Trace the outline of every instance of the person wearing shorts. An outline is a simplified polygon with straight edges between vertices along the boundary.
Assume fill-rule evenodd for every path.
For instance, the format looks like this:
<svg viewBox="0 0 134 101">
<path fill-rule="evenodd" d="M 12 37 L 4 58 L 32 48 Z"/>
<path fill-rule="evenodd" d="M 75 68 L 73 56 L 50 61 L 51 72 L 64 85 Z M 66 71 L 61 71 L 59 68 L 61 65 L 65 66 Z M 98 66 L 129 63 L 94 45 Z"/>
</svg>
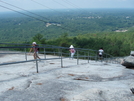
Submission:
<svg viewBox="0 0 134 101">
<path fill-rule="evenodd" d="M 100 60 L 103 56 L 103 52 L 104 52 L 103 48 L 100 48 L 99 50 L 99 54 Z"/>
<path fill-rule="evenodd" d="M 32 45 L 32 47 L 29 52 L 33 52 L 31 51 L 35 52 L 33 54 L 34 59 L 38 59 L 36 58 L 40 59 L 40 57 L 38 55 L 38 48 L 36 42 L 33 42 Z"/>
<path fill-rule="evenodd" d="M 69 50 L 71 54 L 71 58 L 73 59 L 75 52 L 76 52 L 72 44 L 70 47 L 70 50 Z"/>
</svg>

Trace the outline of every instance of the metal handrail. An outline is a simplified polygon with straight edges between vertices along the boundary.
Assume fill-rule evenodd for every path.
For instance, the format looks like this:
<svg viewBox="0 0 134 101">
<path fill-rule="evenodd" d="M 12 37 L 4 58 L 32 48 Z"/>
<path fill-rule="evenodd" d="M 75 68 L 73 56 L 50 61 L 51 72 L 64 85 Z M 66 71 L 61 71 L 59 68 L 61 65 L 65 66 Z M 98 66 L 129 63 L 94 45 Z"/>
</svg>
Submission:
<svg viewBox="0 0 134 101">
<path fill-rule="evenodd" d="M 70 55 L 69 54 L 69 51 L 66 51 L 70 48 L 57 46 L 49 45 L 39 44 L 39 48 L 40 48 L 44 51 L 40 51 L 39 53 L 44 54 L 45 58 L 41 60 L 48 60 L 46 57 L 45 55 L 48 54 L 55 54 L 56 56 L 56 54 L 60 57 L 58 58 L 53 58 L 49 59 L 49 60 L 56 59 L 61 59 L 61 67 L 63 67 L 63 62 L 62 62 L 64 58 L 70 58 L 66 56 Z M 0 66 L 3 65 L 15 64 L 19 63 L 23 63 L 27 62 L 36 61 L 37 74 L 38 72 L 38 64 L 37 60 L 27 60 L 27 53 L 28 53 L 26 49 L 32 48 L 33 47 L 29 44 L 18 44 L 4 43 L 0 43 L 2 45 L 20 45 L 18 46 L 0 46 L 0 49 L 24 49 L 23 51 L 19 52 L 14 52 L 4 53 L 0 53 L 1 54 L 25 54 L 25 57 L 26 61 L 21 61 L 8 63 L 4 63 L 0 64 Z M 96 61 L 100 60 L 98 58 L 98 53 L 97 55 L 98 51 L 97 50 L 87 49 L 79 48 L 75 48 L 76 52 L 76 55 L 73 57 L 77 59 L 77 66 L 79 63 L 79 59 L 82 58 L 87 59 L 88 61 L 89 64 L 89 60 L 93 60 L 92 59 Z M 101 61 L 113 63 L 119 63 L 116 59 L 116 58 L 109 54 L 105 53 L 103 54 L 107 56 L 102 58 L 104 59 L 101 60 Z M 45 51 L 48 49 L 59 49 L 56 51 Z M 84 52 L 86 54 L 82 55 L 84 54 L 80 54 L 80 52 Z M 67 52 L 66 53 L 64 52 L 63 51 L 63 50 Z M 63 57 L 64 56 L 66 57 Z"/>
</svg>

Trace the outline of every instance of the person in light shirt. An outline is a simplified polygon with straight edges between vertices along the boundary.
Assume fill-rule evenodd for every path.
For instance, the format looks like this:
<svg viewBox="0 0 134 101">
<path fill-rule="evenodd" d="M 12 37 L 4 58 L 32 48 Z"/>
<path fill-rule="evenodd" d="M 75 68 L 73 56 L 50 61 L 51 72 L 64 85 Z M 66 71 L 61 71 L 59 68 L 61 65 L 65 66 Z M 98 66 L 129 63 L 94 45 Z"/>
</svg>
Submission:
<svg viewBox="0 0 134 101">
<path fill-rule="evenodd" d="M 71 54 L 71 58 L 73 59 L 75 52 L 76 52 L 72 44 L 70 47 L 70 50 L 69 50 Z"/>
<path fill-rule="evenodd" d="M 104 51 L 103 48 L 100 48 L 99 50 L 99 54 L 100 60 L 103 56 Z"/>
</svg>

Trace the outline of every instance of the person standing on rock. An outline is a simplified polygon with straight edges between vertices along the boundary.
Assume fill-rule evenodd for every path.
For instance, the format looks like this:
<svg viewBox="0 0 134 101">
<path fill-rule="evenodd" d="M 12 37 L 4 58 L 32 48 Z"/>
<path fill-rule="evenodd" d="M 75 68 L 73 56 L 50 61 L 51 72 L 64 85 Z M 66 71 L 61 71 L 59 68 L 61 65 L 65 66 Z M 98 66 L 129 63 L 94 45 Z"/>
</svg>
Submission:
<svg viewBox="0 0 134 101">
<path fill-rule="evenodd" d="M 33 54 L 34 59 L 38 59 L 36 58 L 40 59 L 40 57 L 38 55 L 38 49 L 39 49 L 37 44 L 35 43 L 37 42 L 33 42 L 32 45 L 32 47 L 29 52 L 33 52 L 31 51 L 35 52 Z"/>
<path fill-rule="evenodd" d="M 97 51 L 99 51 L 99 58 L 102 59 L 104 51 L 103 48 L 101 48 Z"/>
<path fill-rule="evenodd" d="M 70 47 L 70 50 L 69 50 L 71 54 L 71 58 L 73 59 L 75 52 L 76 52 L 72 44 Z"/>
</svg>

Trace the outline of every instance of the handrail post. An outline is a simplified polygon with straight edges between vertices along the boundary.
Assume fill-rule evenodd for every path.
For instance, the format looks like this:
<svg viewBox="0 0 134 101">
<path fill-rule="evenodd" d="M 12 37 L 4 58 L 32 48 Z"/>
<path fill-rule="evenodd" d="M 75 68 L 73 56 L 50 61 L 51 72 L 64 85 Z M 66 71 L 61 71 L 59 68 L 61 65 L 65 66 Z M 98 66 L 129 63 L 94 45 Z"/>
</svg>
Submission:
<svg viewBox="0 0 134 101">
<path fill-rule="evenodd" d="M 36 63 L 36 68 L 38 74 L 38 63 L 37 59 L 35 59 Z"/>
<path fill-rule="evenodd" d="M 92 54 L 90 50 L 89 53 L 89 60 L 92 60 Z"/>
<path fill-rule="evenodd" d="M 108 57 L 106 53 L 106 63 L 108 63 Z"/>
<path fill-rule="evenodd" d="M 79 63 L 79 53 L 77 49 L 77 66 Z"/>
<path fill-rule="evenodd" d="M 63 64 L 62 55 L 62 48 L 60 52 L 61 60 L 61 68 L 63 68 Z"/>
<path fill-rule="evenodd" d="M 88 64 L 89 62 L 89 50 L 88 52 Z"/>
<path fill-rule="evenodd" d="M 54 57 L 55 55 L 55 50 L 54 52 Z"/>
<path fill-rule="evenodd" d="M 27 62 L 27 56 L 26 47 L 25 49 L 25 58 Z"/>
<path fill-rule="evenodd" d="M 96 54 L 95 59 L 97 63 L 98 52 L 99 51 L 96 51 Z"/>
<path fill-rule="evenodd" d="M 84 52 L 84 59 L 86 59 L 86 52 Z"/>
<path fill-rule="evenodd" d="M 60 54 L 60 49 L 58 49 L 58 54 L 60 59 L 61 52 Z"/>
<path fill-rule="evenodd" d="M 46 60 L 46 51 L 44 47 L 44 57 Z"/>
</svg>

